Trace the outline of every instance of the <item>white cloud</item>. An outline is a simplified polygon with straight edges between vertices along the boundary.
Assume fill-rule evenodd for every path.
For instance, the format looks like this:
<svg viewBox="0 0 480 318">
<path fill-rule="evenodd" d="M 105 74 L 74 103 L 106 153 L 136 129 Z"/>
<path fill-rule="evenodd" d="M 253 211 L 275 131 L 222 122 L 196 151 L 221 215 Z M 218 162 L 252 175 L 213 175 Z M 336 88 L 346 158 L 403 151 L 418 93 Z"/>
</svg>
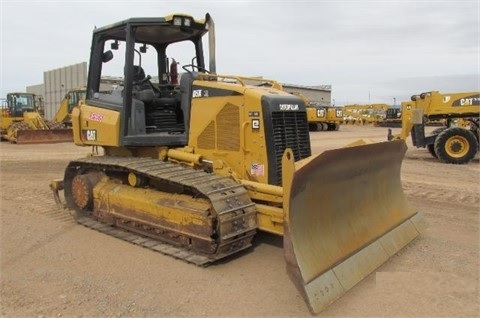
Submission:
<svg viewBox="0 0 480 318">
<path fill-rule="evenodd" d="M 215 18 L 217 38 L 217 72 L 247 76 L 262 76 L 283 82 L 307 85 L 332 84 L 337 106 L 345 102 L 370 102 L 393 103 L 393 97 L 409 96 L 423 90 L 442 90 L 438 81 L 426 80 L 434 78 L 455 78 L 450 87 L 456 90 L 478 90 L 479 64 L 480 25 L 479 16 L 480 4 L 479 0 L 434 1 L 206 1 L 201 3 L 193 1 L 42 1 L 1 0 L 1 72 L 0 76 L 1 96 L 12 90 L 24 90 L 26 86 L 42 83 L 44 71 L 88 60 L 92 29 L 135 16 L 150 16 L 181 12 L 202 18 L 207 11 Z M 392 83 L 416 83 L 405 87 L 392 85 Z M 451 91 L 445 80 L 441 87 Z M 418 80 L 409 82 L 410 77 Z"/>
</svg>

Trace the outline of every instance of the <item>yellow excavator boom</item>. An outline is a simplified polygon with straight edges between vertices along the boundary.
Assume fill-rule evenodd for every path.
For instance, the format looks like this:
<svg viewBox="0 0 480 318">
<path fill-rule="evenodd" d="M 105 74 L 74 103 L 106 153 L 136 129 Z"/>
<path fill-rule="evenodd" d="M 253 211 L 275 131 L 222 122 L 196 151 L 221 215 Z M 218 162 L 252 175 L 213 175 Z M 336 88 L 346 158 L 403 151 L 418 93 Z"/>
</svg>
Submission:
<svg viewBox="0 0 480 318">
<path fill-rule="evenodd" d="M 80 102 L 85 100 L 86 88 L 84 87 L 77 87 L 79 88 L 74 88 L 67 92 L 67 93 L 60 103 L 60 106 L 55 115 L 52 121 L 59 123 L 64 123 L 67 125 L 71 125 L 71 112 L 73 107 L 77 106 Z"/>
</svg>

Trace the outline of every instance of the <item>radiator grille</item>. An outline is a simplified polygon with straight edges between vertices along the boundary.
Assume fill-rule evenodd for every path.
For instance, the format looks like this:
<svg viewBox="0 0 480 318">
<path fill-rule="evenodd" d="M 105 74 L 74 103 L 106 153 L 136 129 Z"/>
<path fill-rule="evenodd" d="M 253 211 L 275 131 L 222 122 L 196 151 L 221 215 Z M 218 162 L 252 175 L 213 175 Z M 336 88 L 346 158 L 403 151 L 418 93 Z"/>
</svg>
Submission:
<svg viewBox="0 0 480 318">
<path fill-rule="evenodd" d="M 198 147 L 202 149 L 215 149 L 215 123 L 216 122 L 212 121 L 210 123 L 199 136 L 198 139 Z"/>
<path fill-rule="evenodd" d="M 271 183 L 275 185 L 282 185 L 282 157 L 285 149 L 288 148 L 292 149 L 294 155 L 295 161 L 311 156 L 311 151 L 308 127 L 306 112 L 273 112 L 272 115 L 273 137 L 275 157 L 276 171 L 275 175 L 269 178 Z"/>
</svg>

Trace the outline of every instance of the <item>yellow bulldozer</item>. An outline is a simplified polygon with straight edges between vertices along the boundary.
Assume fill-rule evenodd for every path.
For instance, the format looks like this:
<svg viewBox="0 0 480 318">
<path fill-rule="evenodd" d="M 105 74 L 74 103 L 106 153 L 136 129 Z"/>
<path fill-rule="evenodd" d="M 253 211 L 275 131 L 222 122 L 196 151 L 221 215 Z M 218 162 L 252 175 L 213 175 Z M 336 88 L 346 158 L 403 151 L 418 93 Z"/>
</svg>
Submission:
<svg viewBox="0 0 480 318">
<path fill-rule="evenodd" d="M 388 132 L 388 140 L 405 140 L 411 135 L 413 145 L 418 148 L 427 148 L 431 155 L 445 163 L 462 164 L 470 162 L 475 156 L 479 150 L 480 130 L 480 92 L 467 92 L 441 93 L 437 91 L 431 91 L 412 96 L 410 101 L 402 101 L 402 128 L 399 134 L 393 135 L 390 128 Z M 435 129 L 427 136 L 425 129 L 427 122 L 444 120 L 447 125 Z"/>
<path fill-rule="evenodd" d="M 43 143 L 48 143 L 72 141 L 72 133 L 71 129 L 67 129 L 55 122 L 45 120 L 41 113 L 41 109 L 35 94 L 20 92 L 8 93 L 6 99 L 2 101 L 2 105 L 0 113 L 0 127 L 1 139 L 20 144 Z"/>
<path fill-rule="evenodd" d="M 283 235 L 287 272 L 305 299 L 311 311 L 317 313 L 339 297 L 419 235 L 424 223 L 422 215 L 409 205 L 402 190 L 400 170 L 406 147 L 405 141 L 370 143 L 362 141 L 312 156 L 305 103 L 300 98 L 284 91 L 278 82 L 267 79 L 268 86 L 246 85 L 255 78 L 216 74 L 214 24 L 210 14 L 199 20 L 184 13 L 161 17 L 132 18 L 93 30 L 86 101 L 72 109 L 72 125 L 75 145 L 92 147 L 92 154 L 68 163 L 63 178 L 50 181 L 56 202 L 64 204 L 79 224 L 197 265 L 207 265 L 249 248 L 257 230 Z M 185 52 L 189 47 L 192 64 L 183 65 L 184 72 L 178 84 L 170 81 L 169 62 L 175 63 L 168 52 Z M 105 71 L 113 71 L 116 64 L 124 79 L 123 84 L 107 94 L 100 91 L 100 83 Z M 208 35 L 208 52 L 201 41 Z M 179 44 L 183 50 L 168 51 Z M 209 57 L 208 70 L 204 58 Z"/>
</svg>

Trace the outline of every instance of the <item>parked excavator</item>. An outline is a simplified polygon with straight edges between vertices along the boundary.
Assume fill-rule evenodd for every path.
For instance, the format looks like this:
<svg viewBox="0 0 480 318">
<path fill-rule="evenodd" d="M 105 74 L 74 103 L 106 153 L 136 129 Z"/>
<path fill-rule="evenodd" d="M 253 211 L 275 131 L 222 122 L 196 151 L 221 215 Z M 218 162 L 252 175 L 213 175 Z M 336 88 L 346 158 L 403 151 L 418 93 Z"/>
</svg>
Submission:
<svg viewBox="0 0 480 318">
<path fill-rule="evenodd" d="M 402 128 L 399 134 L 393 135 L 390 128 L 388 132 L 388 140 L 405 140 L 411 135 L 413 145 L 418 148 L 427 148 L 431 155 L 444 163 L 465 164 L 471 161 L 479 151 L 480 130 L 480 92 L 470 92 L 440 93 L 438 90 L 411 96 L 411 101 L 402 101 Z M 446 125 L 435 129 L 427 137 L 425 127 L 428 121 L 437 121 L 445 119 Z M 459 120 L 463 124 L 458 124 Z"/>
<path fill-rule="evenodd" d="M 262 79 L 220 74 L 216 73 L 214 23 L 209 13 L 201 20 L 182 13 L 161 17 L 133 18 L 95 29 L 93 33 L 87 85 L 86 101 L 72 109 L 72 125 L 75 145 L 92 147 L 92 154 L 68 163 L 63 178 L 50 181 L 56 202 L 63 202 L 80 224 L 153 250 L 158 251 L 197 265 L 207 265 L 249 248 L 256 231 L 264 231 L 283 236 L 287 271 L 313 313 L 318 313 L 418 236 L 424 225 L 423 216 L 409 205 L 402 190 L 400 170 L 406 147 L 405 141 L 371 143 L 362 141 L 312 156 L 305 103 L 301 99 L 284 91 L 278 82 L 267 79 L 268 86 L 246 85 L 247 81 L 267 81 Z M 169 82 L 169 57 L 166 52 L 177 44 L 184 44 L 178 52 L 185 54 L 188 46 L 193 57 L 191 64 L 181 66 L 185 71 L 178 84 Z M 124 78 L 123 85 L 109 93 L 99 91 L 103 71 L 112 70 L 116 64 Z M 203 48 L 203 36 L 208 36 L 208 51 Z M 204 59 L 207 53 L 209 58 L 208 70 Z M 152 81 L 151 75 L 158 76 L 158 83 Z"/>
<path fill-rule="evenodd" d="M 16 92 L 12 93 L 8 93 L 6 98 L 3 102 L 0 114 L 0 121 L 1 139 L 9 141 L 13 143 L 21 144 L 40 143 L 50 143 L 71 141 L 73 140 L 71 129 L 67 129 L 54 122 L 45 120 L 41 113 L 41 109 L 35 94 L 22 92 Z"/>
<path fill-rule="evenodd" d="M 61 102 L 60 106 L 55 115 L 52 121 L 56 123 L 61 123 L 67 127 L 71 127 L 71 112 L 73 107 L 77 106 L 80 102 L 85 100 L 86 92 L 86 87 L 76 87 L 68 91 L 65 96 Z"/>
</svg>

